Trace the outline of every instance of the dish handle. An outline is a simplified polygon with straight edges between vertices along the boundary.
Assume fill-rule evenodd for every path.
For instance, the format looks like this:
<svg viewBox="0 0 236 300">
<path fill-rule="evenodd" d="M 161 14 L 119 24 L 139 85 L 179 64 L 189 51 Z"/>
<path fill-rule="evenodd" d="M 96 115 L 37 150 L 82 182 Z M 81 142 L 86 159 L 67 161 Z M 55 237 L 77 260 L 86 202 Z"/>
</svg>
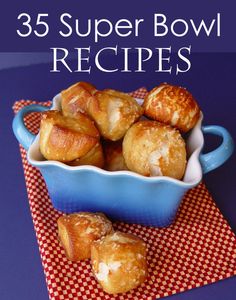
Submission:
<svg viewBox="0 0 236 300">
<path fill-rule="evenodd" d="M 35 137 L 35 135 L 28 130 L 24 123 L 24 117 L 28 114 L 34 112 L 41 112 L 49 110 L 49 107 L 41 106 L 42 105 L 31 104 L 33 105 L 26 106 L 21 109 L 14 117 L 12 125 L 13 131 L 18 141 L 25 149 L 26 150 L 28 150 Z"/>
<path fill-rule="evenodd" d="M 211 126 L 204 126 L 203 125 L 202 130 L 204 134 L 211 134 L 216 135 L 222 137 L 222 142 L 220 146 L 216 149 L 212 151 L 205 154 L 201 153 L 199 158 L 202 166 L 203 174 L 207 173 L 217 168 L 226 162 L 232 154 L 234 150 L 234 144 L 233 139 L 229 132 L 223 127 L 214 125 L 209 125 Z"/>
</svg>

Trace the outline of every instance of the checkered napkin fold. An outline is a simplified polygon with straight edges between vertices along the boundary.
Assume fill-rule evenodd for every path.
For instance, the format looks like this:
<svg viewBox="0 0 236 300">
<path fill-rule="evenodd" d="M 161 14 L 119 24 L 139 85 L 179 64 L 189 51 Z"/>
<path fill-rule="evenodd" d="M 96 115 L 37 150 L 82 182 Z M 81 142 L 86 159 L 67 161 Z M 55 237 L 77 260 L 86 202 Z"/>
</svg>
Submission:
<svg viewBox="0 0 236 300">
<path fill-rule="evenodd" d="M 94 299 L 98 300 L 105 299 L 137 299 L 154 299 L 171 295 L 218 281 L 236 274 L 236 237 L 219 210 L 204 184 L 202 183 L 187 193 L 182 202 L 174 222 L 171 226 L 161 229 L 120 222 L 114 223 L 114 228 L 121 231 L 132 233 L 140 237 L 147 243 L 149 273 L 147 281 L 136 289 L 124 294 L 116 295 L 109 295 L 103 292 L 93 276 L 90 264 L 88 260 L 75 263 L 68 260 L 58 240 L 56 222 L 61 213 L 55 210 L 51 203 L 44 180 L 39 171 L 27 163 L 26 152 L 21 145 L 20 148 L 28 195 L 29 203 L 47 284 L 50 299 L 54 300 L 65 299 Z M 39 126 L 39 116 L 37 112 L 27 116 L 25 120 L 26 125 L 32 132 L 37 133 Z M 15 102 L 13 109 L 16 114 L 22 107 L 35 103 L 50 106 L 51 102 L 38 103 L 34 101 L 22 100 Z M 147 92 L 143 87 L 132 93 L 133 97 L 143 98 Z"/>
</svg>

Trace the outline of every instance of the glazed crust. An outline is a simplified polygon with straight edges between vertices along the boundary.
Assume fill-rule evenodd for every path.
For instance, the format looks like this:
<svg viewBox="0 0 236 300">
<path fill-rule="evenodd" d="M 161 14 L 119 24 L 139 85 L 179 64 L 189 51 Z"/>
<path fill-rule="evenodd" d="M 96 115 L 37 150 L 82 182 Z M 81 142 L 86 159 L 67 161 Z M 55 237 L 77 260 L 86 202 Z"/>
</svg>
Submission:
<svg viewBox="0 0 236 300">
<path fill-rule="evenodd" d="M 98 142 L 89 152 L 80 158 L 77 159 L 67 163 L 68 165 L 75 166 L 87 165 L 91 165 L 101 168 L 105 167 L 104 166 L 104 159 L 103 150 L 101 144 Z"/>
<path fill-rule="evenodd" d="M 178 130 L 171 127 L 155 121 L 139 121 L 132 126 L 127 132 L 123 141 L 123 153 L 127 167 L 131 170 L 145 176 L 167 176 L 179 179 L 183 177 L 186 165 L 186 150 L 185 143 Z"/>
<path fill-rule="evenodd" d="M 110 294 L 124 293 L 141 285 L 147 277 L 146 245 L 145 245 L 144 241 L 134 235 L 117 231 L 117 232 L 105 236 L 100 240 L 93 242 L 91 249 L 91 261 L 94 274 L 96 278 L 104 290 L 106 292 Z"/>
<path fill-rule="evenodd" d="M 141 116 L 143 112 L 143 108 L 137 104 L 134 98 L 124 93 L 119 92 L 114 90 L 105 90 L 103 91 L 97 91 L 94 95 L 93 101 L 90 101 L 88 107 L 88 113 L 90 117 L 94 120 L 101 134 L 104 138 L 109 140 L 116 141 L 122 138 L 130 126 Z"/>
<path fill-rule="evenodd" d="M 159 121 L 177 128 L 182 132 L 186 132 L 193 128 L 197 122 L 200 115 L 200 111 L 199 107 L 197 103 L 191 94 L 184 88 L 167 84 L 161 84 L 160 86 L 156 87 L 148 93 L 144 100 L 143 106 L 145 115 L 157 121 Z"/>
<path fill-rule="evenodd" d="M 51 160 L 55 160 L 63 162 L 68 162 L 76 159 L 81 157 L 85 155 L 98 143 L 99 137 L 99 133 L 94 124 L 88 117 L 81 113 L 79 118 L 75 119 L 65 117 L 58 111 L 49 110 L 51 111 L 44 112 L 42 115 L 40 127 L 40 150 L 42 154 L 46 159 Z"/>
<path fill-rule="evenodd" d="M 91 254 L 91 246 L 92 242 L 112 232 L 113 230 L 112 223 L 107 219 L 105 215 L 101 213 L 96 213 L 82 212 L 68 215 L 64 215 L 59 218 L 57 222 L 58 226 L 58 231 L 59 239 L 62 245 L 69 260 L 73 261 L 77 261 L 85 259 L 90 258 Z"/>
<path fill-rule="evenodd" d="M 84 82 L 79 82 L 75 84 L 66 89 L 61 92 L 62 102 L 61 100 L 62 111 L 64 115 L 70 117 L 74 117 L 76 118 L 79 112 L 87 113 L 88 105 L 90 101 L 93 101 L 93 95 L 96 91 L 96 89 L 92 84 Z"/>
<path fill-rule="evenodd" d="M 103 142 L 103 146 L 105 159 L 105 164 L 104 168 L 109 171 L 113 171 L 128 170 L 128 169 L 125 163 L 122 150 L 122 140 L 117 141 L 115 142 L 107 140 Z"/>
</svg>

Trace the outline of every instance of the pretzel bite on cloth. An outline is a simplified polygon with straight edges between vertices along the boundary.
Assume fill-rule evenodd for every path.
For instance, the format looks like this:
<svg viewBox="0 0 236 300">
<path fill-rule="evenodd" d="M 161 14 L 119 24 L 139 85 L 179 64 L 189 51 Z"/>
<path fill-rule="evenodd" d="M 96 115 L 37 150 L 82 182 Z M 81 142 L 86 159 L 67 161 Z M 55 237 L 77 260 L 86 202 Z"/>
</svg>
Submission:
<svg viewBox="0 0 236 300">
<path fill-rule="evenodd" d="M 94 274 L 96 278 L 104 290 L 106 292 L 110 294 L 124 293 L 141 285 L 145 280 L 147 276 L 146 246 L 143 240 L 134 235 L 117 231 L 108 235 L 97 241 L 93 242 L 91 249 L 91 261 Z"/>
<path fill-rule="evenodd" d="M 58 226 L 58 231 L 59 239 L 62 245 L 69 260 L 73 261 L 77 261 L 85 259 L 90 258 L 91 254 L 91 246 L 92 242 L 112 232 L 113 230 L 112 223 L 108 220 L 104 214 L 99 213 L 79 212 L 81 213 L 75 213 L 68 215 L 64 215 L 59 218 L 57 222 Z"/>
<path fill-rule="evenodd" d="M 164 124 L 154 121 L 139 121 L 132 126 L 127 132 L 123 141 L 123 153 L 127 167 L 131 170 L 145 176 L 167 176 L 179 179 L 183 177 L 186 165 L 186 150 L 185 143 L 178 130 Z"/>
<path fill-rule="evenodd" d="M 55 160 L 63 162 L 69 162 L 79 158 L 85 155 L 98 143 L 99 139 L 99 133 L 93 122 L 88 117 L 81 113 L 79 114 L 79 118 L 75 119 L 63 116 L 61 112 L 51 110 L 46 112 L 42 113 L 40 128 L 40 150 L 42 154 L 46 159 L 51 160 Z"/>
<path fill-rule="evenodd" d="M 144 114 L 154 120 L 159 121 L 177 128 L 178 129 L 183 132 L 187 132 L 194 127 L 198 120 L 200 115 L 200 111 L 199 107 L 197 103 L 191 94 L 184 88 L 167 84 L 161 84 L 160 86 L 156 87 L 148 93 L 144 100 L 143 106 L 144 108 Z"/>
<path fill-rule="evenodd" d="M 136 100 L 132 97 L 124 93 L 112 90 L 104 90 L 102 91 L 97 91 L 94 95 L 94 100 L 89 102 L 88 109 L 88 113 L 90 117 L 94 120 L 101 134 L 104 138 L 109 140 L 116 141 L 122 138 L 130 126 L 141 116 L 143 112 L 143 108 L 137 104 Z"/>
</svg>

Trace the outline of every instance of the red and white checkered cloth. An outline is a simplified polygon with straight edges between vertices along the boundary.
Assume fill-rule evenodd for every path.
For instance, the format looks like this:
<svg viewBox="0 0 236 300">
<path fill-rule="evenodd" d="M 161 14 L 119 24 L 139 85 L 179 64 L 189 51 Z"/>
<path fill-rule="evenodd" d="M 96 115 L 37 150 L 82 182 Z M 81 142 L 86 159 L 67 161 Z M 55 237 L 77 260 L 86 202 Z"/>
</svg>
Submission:
<svg viewBox="0 0 236 300">
<path fill-rule="evenodd" d="M 65 299 L 94 299 L 98 300 L 107 299 L 150 299 L 154 299 L 170 295 L 218 281 L 236 274 L 236 237 L 217 207 L 208 191 L 202 182 L 199 186 L 187 193 L 178 212 L 175 222 L 167 228 L 154 228 L 118 222 L 113 226 L 121 231 L 133 233 L 142 238 L 148 244 L 148 253 L 149 275 L 145 283 L 133 291 L 123 294 L 111 296 L 103 292 L 93 276 L 89 260 L 73 263 L 67 259 L 62 248 L 58 242 L 56 221 L 61 214 L 53 208 L 47 190 L 44 180 L 37 169 L 28 164 L 26 157 L 26 151 L 20 146 L 30 207 L 48 288 L 50 299 L 54 300 Z M 25 121 L 29 129 L 34 133 L 38 131 L 39 121 L 38 113 L 28 115 Z M 37 102 L 21 100 L 15 103 L 13 108 L 15 113 L 24 106 Z M 131 94 L 138 98 L 143 98 L 147 91 L 142 88 Z M 50 106 L 50 102 L 43 102 L 42 105 Z"/>
</svg>

